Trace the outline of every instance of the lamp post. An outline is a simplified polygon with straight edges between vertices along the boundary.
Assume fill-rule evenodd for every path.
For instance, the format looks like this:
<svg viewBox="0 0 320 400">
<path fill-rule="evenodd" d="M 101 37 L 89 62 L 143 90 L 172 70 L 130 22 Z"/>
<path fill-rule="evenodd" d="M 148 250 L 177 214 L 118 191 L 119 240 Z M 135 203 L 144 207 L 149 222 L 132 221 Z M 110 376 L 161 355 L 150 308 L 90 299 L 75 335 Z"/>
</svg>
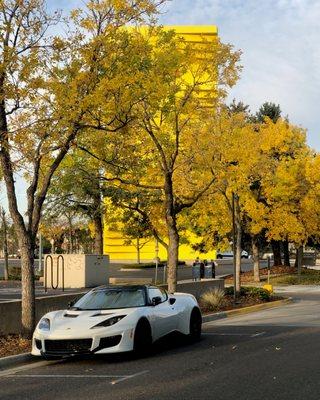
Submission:
<svg viewBox="0 0 320 400">
<path fill-rule="evenodd" d="M 237 296 L 236 289 L 236 234 L 235 215 L 235 196 L 233 191 L 232 194 L 232 225 L 233 245 L 233 264 L 234 292 L 234 303 L 236 303 Z"/>
<path fill-rule="evenodd" d="M 155 271 L 155 284 L 157 284 L 158 276 L 158 263 L 159 257 L 158 259 L 159 249 L 159 244 L 157 239 L 156 238 L 155 249 L 155 257 L 156 255 L 155 264 L 156 262 Z"/>
<path fill-rule="evenodd" d="M 38 269 L 39 273 L 41 273 L 42 267 L 42 255 L 43 251 L 42 246 L 42 235 L 40 231 L 39 233 L 39 250 L 38 259 L 39 257 L 38 265 Z"/>
</svg>

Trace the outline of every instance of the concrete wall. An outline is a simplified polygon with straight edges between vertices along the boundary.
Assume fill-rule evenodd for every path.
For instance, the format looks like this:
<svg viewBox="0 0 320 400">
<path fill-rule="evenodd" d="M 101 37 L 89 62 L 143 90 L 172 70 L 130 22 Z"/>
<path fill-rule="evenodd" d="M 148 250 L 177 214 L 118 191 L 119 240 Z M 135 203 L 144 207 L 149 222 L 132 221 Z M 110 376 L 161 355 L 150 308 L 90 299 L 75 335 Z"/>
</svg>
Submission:
<svg viewBox="0 0 320 400">
<path fill-rule="evenodd" d="M 0 302 L 0 335 L 13 334 L 17 334 L 21 333 L 22 329 L 21 322 L 21 300 L 12 300 L 14 301 Z M 48 296 L 36 299 L 36 321 L 38 322 L 43 315 L 48 312 L 61 309 L 67 308 L 69 302 L 75 299 L 80 293 L 78 294 L 68 294 L 56 296 Z"/>
<path fill-rule="evenodd" d="M 0 335 L 14 334 L 18 334 L 22 332 L 21 319 L 21 301 L 15 301 L 1 302 L 0 305 Z M 67 294 L 55 296 L 49 296 L 38 298 L 36 300 L 36 321 L 38 322 L 42 316 L 48 312 L 67 308 L 69 302 L 82 295 L 84 292 L 75 294 Z M 202 293 L 214 288 L 224 289 L 224 279 L 214 279 L 212 280 L 206 280 L 194 282 L 192 281 L 184 281 L 177 284 L 177 292 L 183 292 L 193 294 L 196 298 L 200 297 Z"/>
<path fill-rule="evenodd" d="M 195 281 L 183 281 L 177 284 L 177 292 L 188 293 L 192 294 L 193 295 L 198 299 L 200 298 L 203 293 L 213 289 L 224 289 L 224 279 L 212 279 L 208 280 L 204 280 L 193 282 Z M 167 288 L 167 285 L 163 285 L 163 287 Z"/>
<path fill-rule="evenodd" d="M 62 281 L 63 283 L 62 274 L 64 268 L 64 288 L 82 288 L 86 287 L 88 288 L 97 286 L 108 283 L 108 276 L 109 256 L 105 255 L 102 256 L 98 255 L 74 254 L 65 254 L 61 255 L 57 254 L 51 254 L 46 256 L 44 266 L 45 266 L 44 275 L 47 279 L 47 287 L 52 287 L 52 282 L 55 287 L 62 288 Z M 51 279 L 51 259 L 52 261 L 52 279 Z"/>
</svg>

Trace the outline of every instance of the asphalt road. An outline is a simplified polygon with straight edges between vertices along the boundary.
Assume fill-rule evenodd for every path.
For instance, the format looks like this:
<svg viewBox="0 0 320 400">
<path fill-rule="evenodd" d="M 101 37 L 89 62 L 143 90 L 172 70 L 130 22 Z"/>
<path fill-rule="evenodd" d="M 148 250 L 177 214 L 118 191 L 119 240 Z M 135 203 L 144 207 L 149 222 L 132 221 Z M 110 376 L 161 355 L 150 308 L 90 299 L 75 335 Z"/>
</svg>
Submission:
<svg viewBox="0 0 320 400">
<path fill-rule="evenodd" d="M 155 268 L 142 270 L 128 270 L 124 271 L 120 269 L 127 269 L 121 264 L 110 264 L 108 272 L 109 277 L 124 277 L 155 278 Z M 21 290 L 19 285 L 6 285 L 6 288 L 0 284 L 0 301 L 19 299 L 21 298 Z M 217 277 L 230 274 L 233 274 L 233 269 L 232 260 L 218 260 L 218 265 L 216 272 Z M 192 271 L 191 267 L 185 266 L 178 266 L 178 280 L 186 280 L 192 278 Z M 42 285 L 36 285 L 36 296 L 39 297 L 49 295 L 57 295 L 63 293 L 60 291 L 49 290 L 49 293 L 45 293 Z M 242 270 L 245 271 L 252 270 L 253 266 L 252 261 L 243 259 L 242 262 Z M 158 269 L 158 280 L 165 280 L 164 271 L 163 267 Z M 20 267 L 20 260 L 14 259 L 16 260 L 10 260 L 10 264 Z M 3 277 L 3 260 L 0 260 L 0 277 Z M 79 290 L 66 290 L 66 292 L 74 293 L 79 292 Z M 266 261 L 261 261 L 261 267 L 266 267 Z"/>
<path fill-rule="evenodd" d="M 147 358 L 136 359 L 128 355 L 108 357 L 74 359 L 51 364 L 45 363 L 38 367 L 34 365 L 23 370 L 0 373 L 0 400 L 48 400 L 60 398 L 71 400 L 104 400 L 167 399 L 186 400 L 190 399 L 241 400 L 302 400 L 318 400 L 320 389 L 320 372 L 319 365 L 320 343 L 320 289 L 314 290 L 311 297 L 302 291 L 298 293 L 296 302 L 276 309 L 212 322 L 204 325 L 202 341 L 193 345 L 188 345 L 179 337 L 168 339 L 158 344 L 154 349 L 154 353 Z"/>
</svg>

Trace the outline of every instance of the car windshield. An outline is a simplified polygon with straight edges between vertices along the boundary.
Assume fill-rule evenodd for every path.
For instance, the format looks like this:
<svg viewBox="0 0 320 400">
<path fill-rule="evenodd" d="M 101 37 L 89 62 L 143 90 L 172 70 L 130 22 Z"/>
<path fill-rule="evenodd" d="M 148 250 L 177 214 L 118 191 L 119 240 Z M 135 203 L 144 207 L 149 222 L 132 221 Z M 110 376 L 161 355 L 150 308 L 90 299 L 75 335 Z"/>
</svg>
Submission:
<svg viewBox="0 0 320 400">
<path fill-rule="evenodd" d="M 78 310 L 90 310 L 111 309 L 122 308 L 141 307 L 146 305 L 145 289 L 141 288 L 113 288 L 107 288 L 94 290 L 89 292 L 77 301 L 72 308 Z"/>
</svg>

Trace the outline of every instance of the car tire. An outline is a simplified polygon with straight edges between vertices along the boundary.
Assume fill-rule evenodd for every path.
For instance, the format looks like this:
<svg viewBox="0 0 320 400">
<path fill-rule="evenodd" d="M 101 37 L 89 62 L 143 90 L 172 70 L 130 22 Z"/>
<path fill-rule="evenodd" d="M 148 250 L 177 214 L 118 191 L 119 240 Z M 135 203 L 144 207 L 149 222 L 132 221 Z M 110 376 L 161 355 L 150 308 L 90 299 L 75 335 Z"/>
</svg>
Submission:
<svg viewBox="0 0 320 400">
<path fill-rule="evenodd" d="M 199 341 L 201 337 L 202 323 L 202 319 L 200 311 L 198 308 L 194 308 L 192 311 L 190 318 L 189 337 L 189 338 L 191 342 L 195 342 Z"/>
<path fill-rule="evenodd" d="M 146 355 L 150 352 L 152 344 L 152 337 L 151 328 L 149 323 L 146 319 L 143 319 L 139 320 L 135 329 L 134 338 L 133 350 L 135 354 L 141 356 Z"/>
</svg>

